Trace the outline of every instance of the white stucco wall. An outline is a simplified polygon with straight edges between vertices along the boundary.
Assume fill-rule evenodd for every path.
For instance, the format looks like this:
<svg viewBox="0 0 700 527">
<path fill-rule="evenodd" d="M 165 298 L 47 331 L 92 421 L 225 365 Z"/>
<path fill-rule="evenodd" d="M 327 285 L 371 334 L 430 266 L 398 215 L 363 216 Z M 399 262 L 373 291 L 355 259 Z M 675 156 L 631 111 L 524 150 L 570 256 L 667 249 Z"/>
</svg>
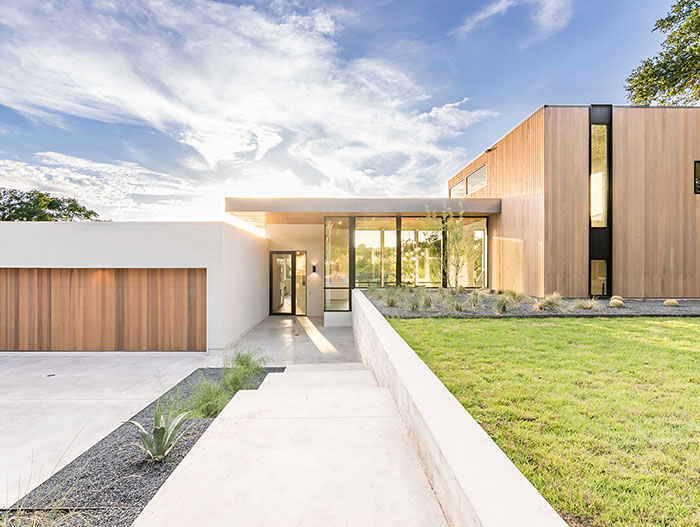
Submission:
<svg viewBox="0 0 700 527">
<path fill-rule="evenodd" d="M 307 299 L 307 310 L 309 316 L 323 316 L 323 235 L 323 225 L 313 225 L 293 224 L 283 225 L 269 224 L 265 229 L 269 244 L 269 250 L 307 250 L 307 282 L 308 286 Z M 312 267 L 315 263 L 317 269 L 316 273 L 312 274 Z"/>
<path fill-rule="evenodd" d="M 207 268 L 207 345 L 209 349 L 224 349 L 236 338 L 253 327 L 268 315 L 268 290 L 267 240 L 222 222 L 87 222 L 83 223 L 19 222 L 2 222 L 0 226 L 0 267 L 126 268 Z"/>
</svg>

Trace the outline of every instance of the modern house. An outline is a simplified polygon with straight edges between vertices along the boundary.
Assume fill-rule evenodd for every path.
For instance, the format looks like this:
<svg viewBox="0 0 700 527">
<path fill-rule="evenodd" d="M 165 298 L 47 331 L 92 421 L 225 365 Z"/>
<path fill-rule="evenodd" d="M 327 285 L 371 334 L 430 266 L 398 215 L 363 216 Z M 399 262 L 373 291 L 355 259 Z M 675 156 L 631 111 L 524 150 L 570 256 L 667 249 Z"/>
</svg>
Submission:
<svg viewBox="0 0 700 527">
<path fill-rule="evenodd" d="M 350 324 L 352 287 L 411 285 L 437 287 L 452 281 L 445 259 L 450 230 L 440 215 L 443 210 L 461 211 L 461 227 L 470 244 L 468 262 L 458 277 L 463 286 L 511 289 L 537 296 L 556 290 L 565 296 L 700 297 L 700 108 L 646 108 L 597 105 L 542 107 L 448 181 L 449 198 L 361 199 L 226 198 L 228 221 L 205 223 L 0 223 L 0 350 L 190 350 L 223 349 L 269 314 L 323 316 L 325 325 Z"/>
</svg>

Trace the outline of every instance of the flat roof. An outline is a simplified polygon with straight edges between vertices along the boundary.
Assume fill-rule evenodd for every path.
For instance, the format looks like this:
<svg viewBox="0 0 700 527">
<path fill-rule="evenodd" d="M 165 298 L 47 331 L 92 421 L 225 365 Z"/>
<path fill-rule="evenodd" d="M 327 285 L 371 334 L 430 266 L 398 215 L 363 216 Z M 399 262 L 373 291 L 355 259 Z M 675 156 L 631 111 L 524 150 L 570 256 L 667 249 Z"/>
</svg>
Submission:
<svg viewBox="0 0 700 527">
<path fill-rule="evenodd" d="M 466 216 L 488 216 L 501 213 L 501 199 L 484 199 L 464 198 L 460 199 L 440 198 L 225 198 L 225 211 L 250 223 L 260 226 L 267 224 L 322 224 L 325 216 L 343 215 L 352 216 L 422 216 L 427 214 L 426 208 L 433 212 L 439 213 L 448 208 L 455 212 L 460 211 L 460 203 Z"/>
</svg>

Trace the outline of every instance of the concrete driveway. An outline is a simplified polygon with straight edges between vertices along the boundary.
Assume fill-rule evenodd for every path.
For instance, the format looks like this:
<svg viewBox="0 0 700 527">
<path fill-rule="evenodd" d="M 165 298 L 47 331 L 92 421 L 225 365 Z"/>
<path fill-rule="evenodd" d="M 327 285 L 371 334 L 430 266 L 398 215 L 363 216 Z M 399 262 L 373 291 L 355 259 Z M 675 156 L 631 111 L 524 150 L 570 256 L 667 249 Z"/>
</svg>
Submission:
<svg viewBox="0 0 700 527">
<path fill-rule="evenodd" d="M 0 353 L 0 490 L 0 507 L 11 505 L 57 470 L 64 466 L 198 367 L 221 365 L 221 358 L 199 353 L 65 353 L 51 352 L 9 353 Z"/>
</svg>

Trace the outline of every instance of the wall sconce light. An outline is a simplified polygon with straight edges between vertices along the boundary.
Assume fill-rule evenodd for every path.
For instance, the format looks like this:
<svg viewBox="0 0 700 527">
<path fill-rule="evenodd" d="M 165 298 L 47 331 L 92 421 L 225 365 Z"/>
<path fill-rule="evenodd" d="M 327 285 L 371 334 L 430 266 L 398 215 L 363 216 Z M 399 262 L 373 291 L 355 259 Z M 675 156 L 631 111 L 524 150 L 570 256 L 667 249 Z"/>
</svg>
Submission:
<svg viewBox="0 0 700 527">
<path fill-rule="evenodd" d="M 316 274 L 316 264 L 312 264 L 312 274 Z"/>
</svg>

